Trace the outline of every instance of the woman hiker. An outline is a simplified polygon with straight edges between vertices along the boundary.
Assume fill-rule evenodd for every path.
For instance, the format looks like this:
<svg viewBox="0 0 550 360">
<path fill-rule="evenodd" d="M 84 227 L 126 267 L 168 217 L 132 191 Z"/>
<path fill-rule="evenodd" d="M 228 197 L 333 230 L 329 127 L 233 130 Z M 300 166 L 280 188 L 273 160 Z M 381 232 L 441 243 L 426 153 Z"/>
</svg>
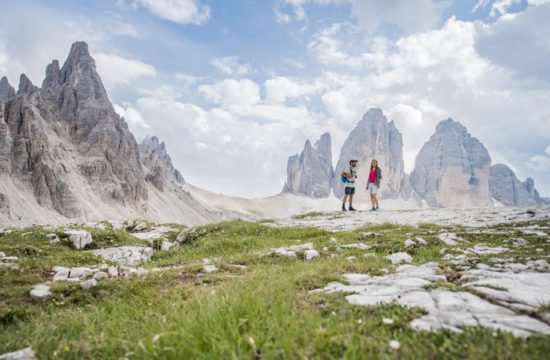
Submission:
<svg viewBox="0 0 550 360">
<path fill-rule="evenodd" d="M 378 204 L 377 193 L 380 186 L 380 182 L 382 178 L 381 170 L 378 166 L 378 163 L 376 159 L 373 159 L 371 162 L 367 186 L 367 190 L 370 194 L 371 201 L 372 207 L 371 211 L 375 211 L 379 208 Z"/>
</svg>

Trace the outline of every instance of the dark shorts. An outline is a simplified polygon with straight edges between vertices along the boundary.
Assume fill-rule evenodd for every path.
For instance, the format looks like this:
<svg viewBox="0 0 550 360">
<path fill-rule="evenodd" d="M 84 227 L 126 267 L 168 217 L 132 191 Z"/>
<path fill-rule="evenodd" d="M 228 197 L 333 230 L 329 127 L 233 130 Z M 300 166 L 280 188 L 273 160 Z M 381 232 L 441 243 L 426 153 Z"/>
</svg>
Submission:
<svg viewBox="0 0 550 360">
<path fill-rule="evenodd" d="M 345 187 L 345 195 L 354 195 L 355 193 L 355 187 Z"/>
</svg>

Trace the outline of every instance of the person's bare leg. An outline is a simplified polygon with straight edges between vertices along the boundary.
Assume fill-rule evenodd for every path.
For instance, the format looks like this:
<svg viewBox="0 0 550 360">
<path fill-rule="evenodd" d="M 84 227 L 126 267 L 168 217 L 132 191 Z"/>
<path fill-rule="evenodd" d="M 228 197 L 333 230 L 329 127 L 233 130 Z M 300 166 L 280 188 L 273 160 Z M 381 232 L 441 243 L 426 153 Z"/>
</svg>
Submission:
<svg viewBox="0 0 550 360">
<path fill-rule="evenodd" d="M 376 194 L 374 194 L 373 199 L 374 197 L 375 208 L 378 208 L 378 199 Z"/>
<path fill-rule="evenodd" d="M 348 200 L 349 195 L 345 194 L 347 195 L 344 195 L 342 205 L 342 210 L 345 210 L 345 205 L 347 198 Z"/>
<path fill-rule="evenodd" d="M 349 208 L 351 209 L 353 208 L 352 203 L 353 199 L 353 195 L 350 195 L 349 198 Z"/>
<path fill-rule="evenodd" d="M 371 202 L 373 209 L 375 206 L 375 195 L 371 193 L 370 196 Z"/>
</svg>

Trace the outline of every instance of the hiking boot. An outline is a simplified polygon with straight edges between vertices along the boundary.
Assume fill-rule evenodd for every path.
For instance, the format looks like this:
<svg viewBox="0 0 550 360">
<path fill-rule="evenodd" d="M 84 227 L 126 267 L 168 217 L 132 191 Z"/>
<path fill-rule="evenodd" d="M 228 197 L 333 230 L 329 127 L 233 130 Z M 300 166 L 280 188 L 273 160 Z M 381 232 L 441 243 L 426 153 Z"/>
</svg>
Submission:
<svg viewBox="0 0 550 360">
<path fill-rule="evenodd" d="M 342 211 L 347 211 L 347 210 L 343 204 L 342 209 Z"/>
<path fill-rule="evenodd" d="M 379 207 L 377 206 L 376 205 L 375 211 L 378 211 Z"/>
<path fill-rule="evenodd" d="M 356 209 L 351 206 L 349 207 L 349 211 L 356 211 Z"/>
<path fill-rule="evenodd" d="M 372 211 L 376 211 L 376 209 L 377 208 L 373 207 L 369 210 Z"/>
</svg>

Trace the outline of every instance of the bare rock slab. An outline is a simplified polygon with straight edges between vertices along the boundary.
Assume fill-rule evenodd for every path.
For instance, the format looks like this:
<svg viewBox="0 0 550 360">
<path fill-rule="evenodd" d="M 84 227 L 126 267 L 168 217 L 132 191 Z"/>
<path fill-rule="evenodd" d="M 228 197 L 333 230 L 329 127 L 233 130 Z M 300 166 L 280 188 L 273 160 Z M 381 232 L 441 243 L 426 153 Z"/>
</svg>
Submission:
<svg viewBox="0 0 550 360">
<path fill-rule="evenodd" d="M 471 280 L 462 285 L 464 287 L 471 287 L 500 303 L 509 307 L 524 310 L 536 310 L 539 306 L 550 304 L 550 272 L 543 270 L 548 268 L 548 263 L 543 260 L 529 262 L 526 264 L 501 264 L 497 267 L 492 267 L 486 266 L 466 271 L 462 277 L 463 280 Z"/>
<path fill-rule="evenodd" d="M 97 256 L 99 256 L 114 263 L 122 265 L 132 266 L 138 263 L 149 260 L 153 254 L 153 249 L 149 247 L 137 246 L 122 246 L 120 247 L 116 247 L 93 250 L 92 253 Z"/>
<path fill-rule="evenodd" d="M 30 347 L 25 348 L 14 352 L 7 353 L 0 355 L 0 360 L 32 360 L 36 359 L 36 358 L 35 354 L 31 347 Z"/>
<path fill-rule="evenodd" d="M 331 282 L 324 288 L 313 291 L 327 293 L 340 292 L 351 293 L 345 298 L 350 304 L 369 306 L 387 303 L 395 303 L 408 307 L 420 307 L 427 311 L 427 314 L 411 322 L 412 327 L 419 330 L 434 331 L 444 328 L 459 332 L 466 326 L 482 326 L 509 332 L 518 337 L 526 337 L 536 333 L 550 334 L 550 326 L 534 318 L 524 315 L 519 315 L 507 307 L 493 304 L 467 291 L 455 292 L 442 288 L 427 290 L 426 286 L 432 284 L 437 280 L 446 281 L 445 276 L 439 274 L 439 269 L 436 263 L 429 263 L 418 266 L 412 265 L 403 265 L 398 267 L 396 273 L 380 276 L 372 276 L 361 274 L 348 274 L 344 275 L 348 283 Z"/>
</svg>

